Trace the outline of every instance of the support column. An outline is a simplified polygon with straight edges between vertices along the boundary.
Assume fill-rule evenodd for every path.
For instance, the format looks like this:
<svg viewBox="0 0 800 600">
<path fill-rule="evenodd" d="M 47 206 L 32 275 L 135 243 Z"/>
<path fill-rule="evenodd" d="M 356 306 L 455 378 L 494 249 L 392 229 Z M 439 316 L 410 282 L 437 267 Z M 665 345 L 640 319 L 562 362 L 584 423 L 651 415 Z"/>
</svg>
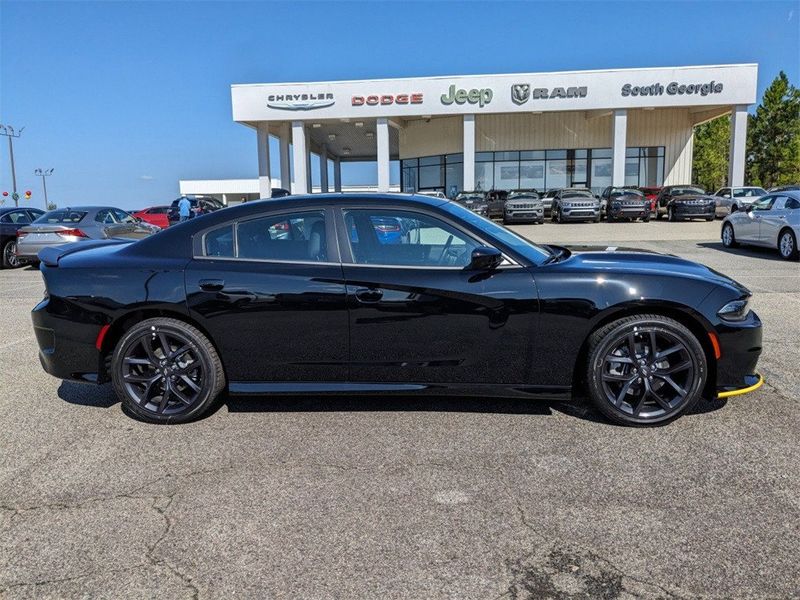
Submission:
<svg viewBox="0 0 800 600">
<path fill-rule="evenodd" d="M 293 159 L 294 175 L 294 189 L 291 191 L 296 194 L 305 194 L 309 193 L 308 182 L 308 168 L 306 141 L 306 135 L 303 121 L 293 121 L 291 126 L 292 130 Z"/>
<path fill-rule="evenodd" d="M 748 113 L 747 112 L 747 105 L 738 105 L 734 107 L 731 115 L 728 182 L 728 186 L 744 186 L 744 178 Z"/>
<path fill-rule="evenodd" d="M 463 116 L 463 190 L 471 191 L 475 189 L 475 114 L 468 114 Z"/>
<path fill-rule="evenodd" d="M 320 189 L 322 193 L 326 193 L 329 191 L 328 180 L 328 160 L 327 145 L 323 144 L 319 155 L 320 165 Z"/>
<path fill-rule="evenodd" d="M 376 123 L 377 157 L 377 173 L 378 177 L 377 192 L 388 192 L 390 188 L 390 167 L 389 144 L 389 126 L 387 118 L 377 118 Z"/>
<path fill-rule="evenodd" d="M 627 111 L 624 109 L 614 110 L 612 117 L 612 186 L 619 187 L 623 187 L 625 183 L 626 140 L 627 134 Z"/>
<path fill-rule="evenodd" d="M 311 162 L 311 139 L 309 130 L 306 129 L 305 135 L 306 143 L 306 149 L 307 185 L 308 193 L 313 193 L 312 177 Z"/>
<path fill-rule="evenodd" d="M 338 156 L 336 156 L 334 162 L 334 192 L 342 192 L 341 177 L 341 158 Z"/>
<path fill-rule="evenodd" d="M 258 157 L 259 191 L 260 198 L 271 198 L 270 160 L 269 149 L 269 132 L 267 123 L 259 123 L 257 131 Z"/>
<path fill-rule="evenodd" d="M 279 147 L 280 163 L 280 169 L 281 187 L 287 190 L 291 191 L 291 185 L 290 162 L 289 149 L 291 130 L 289 123 L 283 123 L 281 126 Z"/>
</svg>

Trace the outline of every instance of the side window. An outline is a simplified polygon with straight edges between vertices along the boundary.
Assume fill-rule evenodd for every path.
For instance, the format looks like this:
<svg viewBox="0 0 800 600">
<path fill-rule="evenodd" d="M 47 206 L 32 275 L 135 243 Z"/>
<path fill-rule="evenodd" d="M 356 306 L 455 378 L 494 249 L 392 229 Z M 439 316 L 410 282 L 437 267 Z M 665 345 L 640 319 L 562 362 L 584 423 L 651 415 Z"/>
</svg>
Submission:
<svg viewBox="0 0 800 600">
<path fill-rule="evenodd" d="M 722 188 L 717 194 L 719 196 L 726 197 L 730 197 L 730 189 L 726 188 Z"/>
<path fill-rule="evenodd" d="M 135 219 L 129 214 L 121 210 L 117 209 L 113 209 L 114 216 L 118 222 L 123 223 L 134 223 Z"/>
<path fill-rule="evenodd" d="M 4 222 L 10 222 L 16 224 L 27 224 L 32 222 L 27 212 L 22 210 L 10 212 L 6 215 L 7 219 L 4 219 Z"/>
<path fill-rule="evenodd" d="M 102 209 L 97 212 L 94 220 L 101 223 L 108 224 L 112 224 L 115 222 L 111 214 L 110 209 Z"/>
<path fill-rule="evenodd" d="M 786 206 L 787 209 L 794 210 L 800 209 L 800 201 L 795 198 L 789 198 L 787 199 Z"/>
<path fill-rule="evenodd" d="M 771 209 L 776 199 L 776 196 L 766 196 L 753 203 L 752 208 L 753 211 L 766 211 Z"/>
<path fill-rule="evenodd" d="M 434 217 L 418 213 L 395 210 L 364 209 L 345 211 L 345 223 L 355 264 L 435 267 L 440 266 L 464 267 L 469 264 L 472 252 L 479 244 L 461 231 Z"/>
<path fill-rule="evenodd" d="M 230 258 L 234 257 L 234 242 L 233 225 L 231 224 L 212 230 L 205 235 L 204 244 L 204 254 L 207 256 L 222 257 L 226 257 Z"/>
<path fill-rule="evenodd" d="M 325 214 L 321 211 L 279 215 L 273 215 L 241 222 L 237 226 L 238 258 L 268 260 L 299 261 L 328 261 Z"/>
</svg>

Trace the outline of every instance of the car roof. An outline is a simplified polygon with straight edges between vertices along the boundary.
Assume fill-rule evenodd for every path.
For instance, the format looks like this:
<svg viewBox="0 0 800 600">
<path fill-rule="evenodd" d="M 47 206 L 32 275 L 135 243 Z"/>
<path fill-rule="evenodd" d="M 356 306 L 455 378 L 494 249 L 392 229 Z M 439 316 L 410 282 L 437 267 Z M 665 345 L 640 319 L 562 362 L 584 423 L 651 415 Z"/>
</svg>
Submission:
<svg viewBox="0 0 800 600">
<path fill-rule="evenodd" d="M 35 211 L 44 212 L 42 209 L 35 207 L 17 206 L 19 207 L 13 206 L 2 206 L 0 209 L 0 214 L 4 214 L 4 213 L 13 211 L 22 210 L 31 210 Z"/>
</svg>

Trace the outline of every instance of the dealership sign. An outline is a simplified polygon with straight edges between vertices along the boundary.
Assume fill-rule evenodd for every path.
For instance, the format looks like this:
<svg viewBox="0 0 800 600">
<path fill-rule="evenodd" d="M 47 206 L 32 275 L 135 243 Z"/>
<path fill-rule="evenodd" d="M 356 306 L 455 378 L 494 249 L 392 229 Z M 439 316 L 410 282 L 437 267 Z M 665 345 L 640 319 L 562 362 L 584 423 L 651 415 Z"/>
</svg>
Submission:
<svg viewBox="0 0 800 600">
<path fill-rule="evenodd" d="M 627 83 L 622 86 L 621 93 L 622 97 L 635 96 L 659 96 L 665 93 L 672 96 L 677 95 L 695 95 L 706 96 L 710 94 L 718 94 L 723 92 L 723 84 L 712 80 L 708 83 L 688 84 L 680 84 L 677 82 L 672 82 L 665 86 L 659 83 L 643 86 L 637 86 Z"/>
<path fill-rule="evenodd" d="M 587 86 L 554 87 L 554 88 L 537 87 L 531 90 L 531 84 L 513 84 L 511 87 L 511 98 L 514 103 L 518 105 L 526 103 L 531 97 L 535 100 L 539 99 L 572 98 L 585 98 L 587 95 Z"/>
<path fill-rule="evenodd" d="M 379 105 L 383 106 L 395 104 L 399 105 L 418 104 L 423 104 L 423 93 L 411 93 L 409 94 L 397 94 L 369 95 L 365 96 L 361 95 L 353 95 L 351 102 L 352 106 L 364 106 L 362 105 L 375 106 Z"/>
<path fill-rule="evenodd" d="M 464 102 L 482 107 L 490 103 L 493 97 L 493 90 L 488 88 L 478 89 L 457 89 L 455 85 L 450 85 L 448 93 L 441 95 L 441 102 L 445 105 L 451 105 L 455 103 L 463 106 Z"/>
<path fill-rule="evenodd" d="M 297 94 L 272 94 L 267 96 L 267 106 L 275 109 L 297 111 L 304 111 L 329 107 L 335 104 L 333 93 L 299 93 Z"/>
</svg>

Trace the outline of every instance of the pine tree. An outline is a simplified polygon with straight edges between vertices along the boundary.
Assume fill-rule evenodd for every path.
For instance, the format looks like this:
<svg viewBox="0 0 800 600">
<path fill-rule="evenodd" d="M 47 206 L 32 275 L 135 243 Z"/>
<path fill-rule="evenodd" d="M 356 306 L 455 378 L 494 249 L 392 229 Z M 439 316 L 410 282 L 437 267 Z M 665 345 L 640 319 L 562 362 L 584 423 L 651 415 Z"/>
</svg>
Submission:
<svg viewBox="0 0 800 600">
<path fill-rule="evenodd" d="M 726 115 L 696 126 L 694 133 L 693 170 L 693 183 L 712 193 L 726 184 L 728 171 L 730 128 L 730 117 Z"/>
<path fill-rule="evenodd" d="M 749 118 L 747 160 L 747 179 L 750 184 L 767 187 L 800 182 L 800 90 L 791 85 L 785 73 L 781 71 L 765 92 L 762 102 L 756 110 L 755 115 Z"/>
</svg>

